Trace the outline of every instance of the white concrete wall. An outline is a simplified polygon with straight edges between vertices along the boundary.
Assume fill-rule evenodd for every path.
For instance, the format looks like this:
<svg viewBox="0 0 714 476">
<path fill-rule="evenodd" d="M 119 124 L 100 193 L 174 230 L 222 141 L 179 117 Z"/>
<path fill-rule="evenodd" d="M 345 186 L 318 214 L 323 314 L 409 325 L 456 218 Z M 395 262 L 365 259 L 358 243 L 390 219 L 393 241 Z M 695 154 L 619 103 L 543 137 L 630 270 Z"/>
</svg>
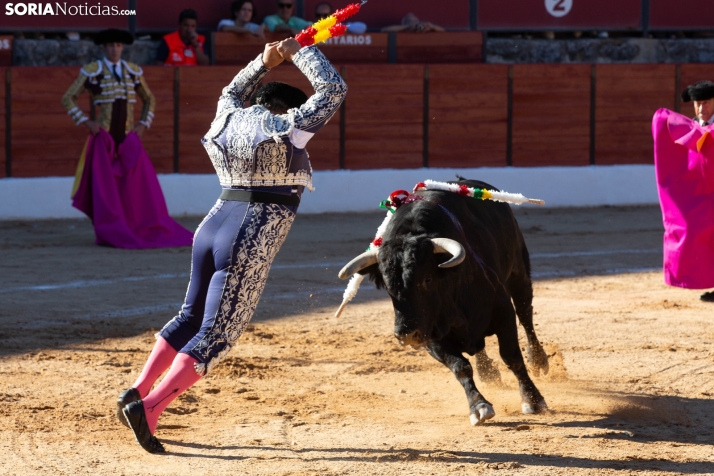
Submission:
<svg viewBox="0 0 714 476">
<path fill-rule="evenodd" d="M 611 205 L 658 204 L 658 199 L 653 165 L 623 165 L 617 166 L 510 168 L 436 169 L 341 171 L 323 171 L 314 173 L 315 193 L 305 193 L 300 208 L 301 213 L 376 211 L 380 202 L 396 189 L 411 190 L 416 183 L 426 180 L 454 180 L 457 174 L 472 179 L 482 180 L 508 192 L 521 193 L 530 198 L 544 199 L 549 207 L 567 207 Z M 76 218 L 85 216 L 72 207 L 69 197 L 74 177 L 46 177 L 42 178 L 12 178 L 0 179 L 0 219 Z M 215 202 L 220 192 L 216 175 L 159 174 L 159 178 L 171 215 L 193 214 L 200 215 L 206 213 Z"/>
</svg>

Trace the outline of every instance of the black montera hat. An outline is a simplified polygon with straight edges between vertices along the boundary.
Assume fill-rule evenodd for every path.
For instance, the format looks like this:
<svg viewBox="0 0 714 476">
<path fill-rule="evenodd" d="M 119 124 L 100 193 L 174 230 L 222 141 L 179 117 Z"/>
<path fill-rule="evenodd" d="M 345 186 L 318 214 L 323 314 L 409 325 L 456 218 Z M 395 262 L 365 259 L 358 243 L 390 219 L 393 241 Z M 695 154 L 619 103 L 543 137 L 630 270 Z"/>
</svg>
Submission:
<svg viewBox="0 0 714 476">
<path fill-rule="evenodd" d="M 133 44 L 133 36 L 128 31 L 113 28 L 100 31 L 95 38 L 95 44 L 101 45 L 109 43 L 122 43 L 128 45 Z"/>
<path fill-rule="evenodd" d="M 714 82 L 707 80 L 703 80 L 688 86 L 682 93 L 681 97 L 683 102 L 698 101 L 705 101 L 714 98 Z"/>
</svg>

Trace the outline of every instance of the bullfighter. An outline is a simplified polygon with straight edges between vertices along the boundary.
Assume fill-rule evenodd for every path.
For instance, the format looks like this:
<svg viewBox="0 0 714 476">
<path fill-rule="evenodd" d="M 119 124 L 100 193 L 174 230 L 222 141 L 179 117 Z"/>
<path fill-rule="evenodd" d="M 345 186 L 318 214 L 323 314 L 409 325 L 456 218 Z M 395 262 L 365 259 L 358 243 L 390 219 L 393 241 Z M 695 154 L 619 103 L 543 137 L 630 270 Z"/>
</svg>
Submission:
<svg viewBox="0 0 714 476">
<path fill-rule="evenodd" d="M 157 341 L 141 374 L 133 386 L 120 395 L 117 404 L 117 418 L 131 428 L 138 443 L 149 453 L 165 452 L 164 447 L 154 435 L 159 417 L 172 401 L 202 378 L 222 360 L 235 344 L 251 318 L 263 291 L 273 259 L 283 243 L 293 222 L 304 188 L 312 189 L 312 171 L 305 147 L 310 140 L 338 110 L 346 95 L 347 87 L 337 71 L 315 45 L 301 49 L 294 38 L 266 45 L 263 53 L 245 67 L 223 91 L 218 102 L 217 114 L 203 142 L 223 189 L 219 199 L 197 230 L 193 246 L 190 282 L 184 303 L 179 313 L 156 335 Z M 284 83 L 270 82 L 257 89 L 269 70 L 279 65 L 284 60 L 292 61 L 310 81 L 316 93 L 309 98 L 300 90 Z M 152 392 L 153 383 L 167 368 L 169 372 Z M 244 107 L 252 95 L 251 107 Z"/>
</svg>

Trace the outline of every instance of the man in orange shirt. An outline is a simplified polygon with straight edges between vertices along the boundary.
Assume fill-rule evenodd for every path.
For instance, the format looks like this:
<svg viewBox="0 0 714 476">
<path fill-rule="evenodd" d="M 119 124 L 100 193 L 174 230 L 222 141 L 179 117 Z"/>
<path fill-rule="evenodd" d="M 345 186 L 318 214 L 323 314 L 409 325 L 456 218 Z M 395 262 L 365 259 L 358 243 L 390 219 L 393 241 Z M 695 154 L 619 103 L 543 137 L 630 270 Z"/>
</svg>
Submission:
<svg viewBox="0 0 714 476">
<path fill-rule="evenodd" d="M 197 14 L 194 10 L 186 9 L 181 12 L 179 16 L 179 29 L 176 31 L 164 36 L 157 51 L 157 64 L 162 64 L 174 66 L 207 65 L 211 62 L 204 50 L 205 36 L 197 34 Z"/>
</svg>

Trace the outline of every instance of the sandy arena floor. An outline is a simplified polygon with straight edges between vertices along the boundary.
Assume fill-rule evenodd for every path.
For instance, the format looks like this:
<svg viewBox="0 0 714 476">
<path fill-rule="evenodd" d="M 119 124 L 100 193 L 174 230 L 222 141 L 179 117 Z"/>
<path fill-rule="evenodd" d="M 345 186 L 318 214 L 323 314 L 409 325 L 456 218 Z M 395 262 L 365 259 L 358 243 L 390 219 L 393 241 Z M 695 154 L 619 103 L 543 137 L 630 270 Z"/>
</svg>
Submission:
<svg viewBox="0 0 714 476">
<path fill-rule="evenodd" d="M 537 331 L 551 358 L 551 374 L 533 378 L 553 411 L 548 415 L 521 416 L 515 380 L 500 362 L 503 388 L 476 383 L 496 408 L 497 417 L 481 427 L 470 427 L 464 392 L 452 375 L 423 351 L 400 347 L 392 336 L 393 314 L 385 293 L 365 286 L 340 320 L 333 317 L 345 284 L 335 277 L 342 264 L 366 248 L 384 214 L 299 216 L 276 262 L 253 323 L 229 357 L 209 376 L 179 398 L 162 418 L 157 433 L 169 452 L 160 456 L 146 454 L 114 416 L 116 395 L 134 381 L 153 344 L 152 334 L 175 314 L 186 290 L 190 250 L 125 251 L 94 246 L 91 224 L 83 220 L 0 222 L 0 447 L 0 474 L 94 475 L 259 474 L 281 475 L 602 474 L 714 474 L 714 305 L 699 302 L 699 292 L 667 288 L 661 279 L 661 222 L 658 208 L 648 207 L 549 210 L 530 207 L 516 210 L 533 258 Z M 495 339 L 488 339 L 488 352 L 497 358 Z M 196 227 L 199 217 L 182 219 L 186 227 Z"/>
</svg>

